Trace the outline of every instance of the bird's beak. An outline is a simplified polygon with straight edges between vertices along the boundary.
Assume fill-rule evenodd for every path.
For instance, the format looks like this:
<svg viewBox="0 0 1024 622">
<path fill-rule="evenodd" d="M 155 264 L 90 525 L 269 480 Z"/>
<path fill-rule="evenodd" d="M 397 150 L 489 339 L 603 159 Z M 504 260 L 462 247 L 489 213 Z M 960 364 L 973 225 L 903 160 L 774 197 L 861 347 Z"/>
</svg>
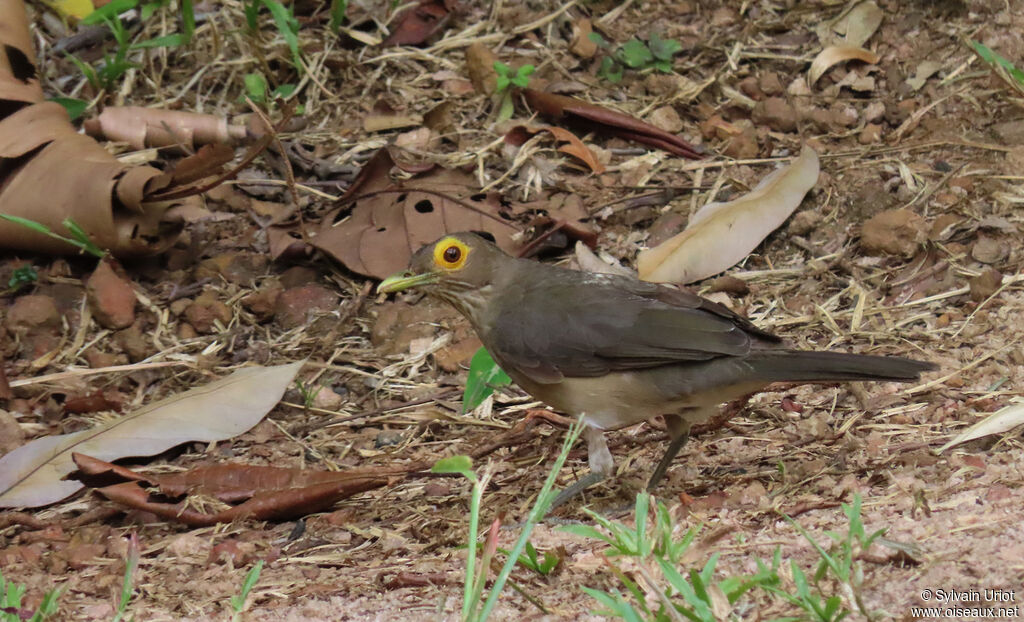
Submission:
<svg viewBox="0 0 1024 622">
<path fill-rule="evenodd" d="M 396 292 L 428 284 L 436 283 L 439 279 L 439 275 L 434 272 L 429 272 L 421 274 L 415 274 L 411 275 L 407 272 L 401 272 L 388 277 L 381 282 L 377 289 L 377 293 L 389 293 Z"/>
</svg>

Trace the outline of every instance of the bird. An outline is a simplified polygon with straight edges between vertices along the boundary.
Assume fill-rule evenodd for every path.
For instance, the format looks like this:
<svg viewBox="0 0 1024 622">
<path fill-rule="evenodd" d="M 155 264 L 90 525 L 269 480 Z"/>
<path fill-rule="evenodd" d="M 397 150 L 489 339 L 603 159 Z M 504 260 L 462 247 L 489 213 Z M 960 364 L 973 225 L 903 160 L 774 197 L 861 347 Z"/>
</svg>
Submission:
<svg viewBox="0 0 1024 622">
<path fill-rule="evenodd" d="M 408 270 L 391 275 L 378 285 L 378 294 L 416 289 L 450 304 L 467 319 L 498 366 L 532 397 L 563 413 L 583 418 L 590 473 L 559 493 L 551 509 L 614 474 L 614 462 L 603 434 L 663 415 L 670 442 L 648 481 L 647 490 L 654 491 L 689 437 L 690 426 L 711 419 L 720 404 L 761 391 L 773 382 L 914 381 L 936 365 L 910 358 L 792 349 L 777 337 L 727 307 L 686 290 L 625 275 L 585 272 L 510 256 L 476 232 L 461 232 L 444 236 L 413 253 Z"/>
</svg>

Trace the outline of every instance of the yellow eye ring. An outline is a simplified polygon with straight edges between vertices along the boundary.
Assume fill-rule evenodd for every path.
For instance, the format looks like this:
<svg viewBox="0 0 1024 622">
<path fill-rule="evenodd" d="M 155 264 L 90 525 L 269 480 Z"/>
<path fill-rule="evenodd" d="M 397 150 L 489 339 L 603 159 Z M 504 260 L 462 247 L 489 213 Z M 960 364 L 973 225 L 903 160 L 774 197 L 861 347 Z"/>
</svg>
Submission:
<svg viewBox="0 0 1024 622">
<path fill-rule="evenodd" d="M 440 268 L 446 270 L 457 270 L 463 267 L 470 251 L 469 247 L 458 239 L 449 237 L 442 240 L 436 244 L 433 253 L 435 265 Z"/>
</svg>

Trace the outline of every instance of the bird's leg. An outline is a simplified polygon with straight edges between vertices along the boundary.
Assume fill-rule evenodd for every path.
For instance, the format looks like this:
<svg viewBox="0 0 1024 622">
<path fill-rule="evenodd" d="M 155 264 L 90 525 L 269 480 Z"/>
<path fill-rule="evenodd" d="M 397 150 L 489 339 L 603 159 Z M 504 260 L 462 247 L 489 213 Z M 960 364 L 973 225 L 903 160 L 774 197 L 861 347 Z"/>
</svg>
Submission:
<svg viewBox="0 0 1024 622">
<path fill-rule="evenodd" d="M 690 429 L 690 422 L 682 416 L 676 415 L 666 415 L 665 420 L 671 440 L 662 458 L 655 469 L 647 485 L 647 492 L 653 491 L 662 479 L 671 463 L 688 440 Z"/>
<path fill-rule="evenodd" d="M 582 433 L 588 443 L 588 460 L 591 472 L 572 485 L 561 491 L 555 499 L 548 511 L 552 511 L 592 486 L 597 484 L 613 474 L 614 470 L 614 461 L 605 441 L 603 431 L 587 425 Z"/>
</svg>

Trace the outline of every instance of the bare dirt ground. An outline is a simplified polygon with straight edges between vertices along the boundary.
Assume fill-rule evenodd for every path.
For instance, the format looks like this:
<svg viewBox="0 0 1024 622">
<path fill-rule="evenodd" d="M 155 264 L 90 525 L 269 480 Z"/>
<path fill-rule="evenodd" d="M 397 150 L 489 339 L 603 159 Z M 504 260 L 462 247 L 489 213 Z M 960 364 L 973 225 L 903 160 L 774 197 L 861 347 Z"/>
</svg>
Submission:
<svg viewBox="0 0 1024 622">
<path fill-rule="evenodd" d="M 683 526 L 705 525 L 688 562 L 698 568 L 717 550 L 721 575 L 750 572 L 776 548 L 811 569 L 818 556 L 778 512 L 792 514 L 814 535 L 846 527 L 839 502 L 863 495 L 865 525 L 919 548 L 908 561 L 878 550 L 866 563 L 864 595 L 886 618 L 909 619 L 924 590 L 1006 588 L 1024 601 L 1024 527 L 1021 522 L 1024 457 L 1019 431 L 978 440 L 937 455 L 943 442 L 1024 392 L 1024 292 L 1018 279 L 1024 265 L 1024 109 L 962 41 L 972 37 L 1024 67 L 1024 3 L 998 0 L 878 2 L 885 18 L 866 45 L 881 57 L 877 65 L 839 64 L 809 88 L 806 69 L 821 46 L 815 30 L 842 11 L 841 3 L 631 1 L 611 20 L 598 22 L 616 3 L 466 2 L 440 40 L 420 49 L 330 45 L 321 21 L 300 30 L 314 77 L 302 86 L 307 125 L 287 138 L 338 164 L 357 168 L 369 153 L 405 130 L 367 133 L 362 121 L 381 102 L 402 113 L 423 114 L 448 101 L 452 123 L 441 140 L 413 147 L 417 156 L 442 163 L 473 162 L 487 183 L 509 171 L 515 155 L 496 141 L 490 99 L 467 88 L 465 46 L 481 40 L 509 65 L 535 64 L 534 82 L 653 121 L 707 148 L 712 156 L 697 163 L 597 135 L 584 139 L 609 161 L 606 173 L 594 176 L 549 146 L 535 153 L 498 187 L 512 201 L 538 201 L 557 191 L 575 192 L 592 211 L 584 223 L 600 232 L 598 248 L 630 266 L 641 247 L 678 231 L 695 208 L 711 199 L 741 195 L 806 141 L 822 155 L 820 182 L 792 218 L 730 272 L 747 285 L 711 295 L 801 347 L 905 355 L 940 364 L 920 385 L 800 386 L 762 394 L 724 428 L 693 438 L 658 491 Z M 28 261 L 40 269 L 40 284 L 2 301 L 8 329 L 17 297 L 29 293 L 53 298 L 61 318 L 36 342 L 4 332 L 7 377 L 15 379 L 81 366 L 177 360 L 185 365 L 24 387 L 6 406 L 3 452 L 28 439 L 82 428 L 102 415 L 65 415 L 66 400 L 100 390 L 131 408 L 208 381 L 242 363 L 331 362 L 300 373 L 301 382 L 322 387 L 309 410 L 295 389 L 255 430 L 215 446 L 193 445 L 138 463 L 173 470 L 214 462 L 333 468 L 427 461 L 474 450 L 515 425 L 530 402 L 514 388 L 500 394 L 489 412 L 459 416 L 459 394 L 475 344 L 465 322 L 449 310 L 411 295 L 395 301 L 373 298 L 370 281 L 324 259 L 269 262 L 265 218 L 236 195 L 285 202 L 282 187 L 251 182 L 284 177 L 281 167 L 260 162 L 242 176 L 249 182 L 215 194 L 208 206 L 222 217 L 191 225 L 176 247 L 162 256 L 125 265 L 145 301 L 133 326 L 117 332 L 87 324 L 83 347 L 53 364 L 32 361 L 78 334 L 88 260 L 6 256 L 0 264 L 0 281 Z M 125 535 L 137 531 L 143 553 L 131 613 L 138 620 L 225 619 L 247 569 L 258 558 L 268 562 L 251 597 L 247 620 L 409 620 L 456 616 L 464 563 L 468 486 L 460 479 L 410 478 L 340 503 L 299 523 L 243 522 L 198 530 L 120 509 L 90 493 L 30 514 L 41 523 L 0 522 L 0 563 L 5 577 L 28 585 L 30 603 L 57 584 L 65 587 L 59 620 L 110 619 L 124 568 Z M 244 22 L 240 4 L 211 4 L 218 43 L 202 28 L 193 49 L 175 51 L 140 68 L 111 102 L 157 107 L 204 69 L 179 104 L 185 109 L 241 115 L 239 71 L 281 68 L 288 49 L 268 36 L 262 61 L 236 32 Z M 550 578 L 519 571 L 513 577 L 549 614 L 507 589 L 495 619 L 587 619 L 596 603 L 578 588 L 618 585 L 599 560 L 603 546 L 544 525 L 532 537 L 539 550 L 565 546 L 564 565 Z M 565 432 L 540 423 L 530 441 L 492 453 L 496 475 L 485 501 L 483 521 L 524 519 Z M 589 14 L 612 43 L 656 31 L 683 44 L 672 74 L 627 72 L 619 85 L 596 77 L 599 62 L 570 52 L 571 24 Z M 609 435 L 621 478 L 586 495 L 589 507 L 619 517 L 664 450 L 664 435 L 655 425 L 645 424 Z M 778 604 L 755 601 L 733 615 L 760 620 L 793 613 Z M 878 231 L 889 252 L 868 243 L 865 223 L 880 213 L 906 208 Z M 652 204 L 612 202 L 652 188 L 677 188 L 677 197 Z M 47 56 L 42 83 L 55 91 L 74 66 Z M 308 193 L 301 201 L 303 217 L 316 220 L 330 207 L 327 199 Z M 574 451 L 559 484 L 570 483 L 587 470 L 583 448 Z M 308 173 L 297 180 L 336 196 L 344 188 Z M 561 519 L 586 519 L 579 503 L 558 510 Z M 571 245 L 545 251 L 547 262 L 571 256 Z M 358 9 L 381 18 L 386 3 L 376 1 Z M 54 43 L 34 8 L 38 39 Z M 441 585 L 411 585 L 425 575 Z"/>
</svg>

